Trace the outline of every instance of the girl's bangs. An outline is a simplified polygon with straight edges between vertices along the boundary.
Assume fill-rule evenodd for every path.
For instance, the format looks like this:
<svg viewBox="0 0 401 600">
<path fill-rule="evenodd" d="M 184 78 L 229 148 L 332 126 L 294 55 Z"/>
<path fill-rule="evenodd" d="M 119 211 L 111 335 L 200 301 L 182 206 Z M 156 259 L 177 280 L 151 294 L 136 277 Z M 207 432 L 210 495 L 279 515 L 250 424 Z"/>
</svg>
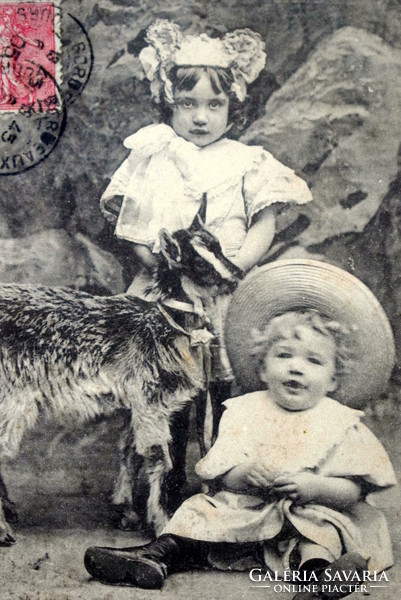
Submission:
<svg viewBox="0 0 401 600">
<path fill-rule="evenodd" d="M 229 73 L 224 69 L 216 67 L 204 66 L 180 66 L 173 71 L 171 79 L 173 83 L 174 88 L 179 91 L 191 91 L 199 81 L 203 73 L 207 74 L 211 83 L 212 88 L 215 94 L 226 93 L 227 95 L 232 82 Z"/>
<path fill-rule="evenodd" d="M 203 67 L 186 66 L 182 66 L 177 68 L 173 71 L 171 79 L 173 83 L 174 88 L 179 91 L 188 91 L 192 90 L 199 81 L 203 71 Z"/>
</svg>

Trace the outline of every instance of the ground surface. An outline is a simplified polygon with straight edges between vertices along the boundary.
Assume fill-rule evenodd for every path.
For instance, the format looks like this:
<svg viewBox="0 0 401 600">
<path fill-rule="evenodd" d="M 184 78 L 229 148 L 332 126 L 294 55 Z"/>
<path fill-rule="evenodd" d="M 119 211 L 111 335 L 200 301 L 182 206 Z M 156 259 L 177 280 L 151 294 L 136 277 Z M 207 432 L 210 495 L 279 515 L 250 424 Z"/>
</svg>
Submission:
<svg viewBox="0 0 401 600">
<path fill-rule="evenodd" d="M 263 598 L 290 599 L 294 594 L 288 592 L 276 593 L 270 588 L 256 588 L 249 579 L 248 573 L 196 572 L 174 575 L 166 583 L 162 591 L 143 591 L 138 589 L 105 586 L 89 579 L 83 565 L 83 555 L 88 545 L 102 545 L 119 546 L 136 545 L 147 540 L 145 534 L 120 531 L 114 528 L 108 508 L 108 494 L 117 465 L 116 441 L 118 437 L 119 419 L 114 419 L 111 423 L 87 426 L 67 435 L 54 437 L 54 430 L 43 426 L 25 441 L 23 454 L 4 472 L 10 493 L 18 506 L 20 522 L 15 528 L 18 540 L 12 548 L 0 548 L 0 600 L 118 600 L 158 598 L 202 600 Z M 388 572 L 389 582 L 385 588 L 370 588 L 371 600 L 397 600 L 401 594 L 401 545 L 400 496 L 397 490 L 382 493 L 380 500 L 388 519 L 394 543 L 396 566 Z M 399 435 L 401 419 L 385 417 L 369 423 L 388 449 L 398 474 L 401 475 L 401 445 Z M 192 444 L 188 464 L 189 471 L 196 459 L 197 450 Z M 363 594 L 354 594 L 355 599 Z"/>
</svg>

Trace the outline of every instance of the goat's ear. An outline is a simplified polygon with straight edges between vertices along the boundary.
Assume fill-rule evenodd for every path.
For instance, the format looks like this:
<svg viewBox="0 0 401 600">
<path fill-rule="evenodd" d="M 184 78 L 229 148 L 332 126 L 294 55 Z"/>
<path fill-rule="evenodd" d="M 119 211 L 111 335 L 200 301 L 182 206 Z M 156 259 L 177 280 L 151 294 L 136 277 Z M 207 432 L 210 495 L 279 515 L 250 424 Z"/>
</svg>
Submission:
<svg viewBox="0 0 401 600">
<path fill-rule="evenodd" d="M 202 197 L 201 204 L 197 213 L 194 218 L 189 230 L 192 234 L 197 231 L 200 231 L 205 228 L 206 215 L 207 203 L 207 195 L 205 192 Z"/>
<path fill-rule="evenodd" d="M 170 266 L 176 267 L 180 265 L 181 261 L 181 250 L 179 245 L 175 238 L 166 230 L 162 229 L 159 233 L 160 250 L 162 254 L 165 258 Z"/>
<path fill-rule="evenodd" d="M 200 231 L 204 229 L 206 225 L 198 213 L 194 218 L 193 221 L 188 230 L 192 234 Z"/>
</svg>

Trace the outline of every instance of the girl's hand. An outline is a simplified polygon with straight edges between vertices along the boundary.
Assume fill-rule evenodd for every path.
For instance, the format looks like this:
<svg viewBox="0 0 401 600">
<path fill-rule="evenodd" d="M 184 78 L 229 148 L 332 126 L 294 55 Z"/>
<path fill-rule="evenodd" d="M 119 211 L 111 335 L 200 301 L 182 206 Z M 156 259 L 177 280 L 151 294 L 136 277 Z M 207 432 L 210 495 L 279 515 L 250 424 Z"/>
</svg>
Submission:
<svg viewBox="0 0 401 600">
<path fill-rule="evenodd" d="M 361 495 L 361 486 L 353 480 L 340 477 L 329 477 L 317 474 L 306 472 L 282 475 L 274 480 L 273 487 L 273 491 L 292 500 L 297 504 L 305 504 L 309 502 L 313 502 L 339 509 L 346 508 L 359 500 Z"/>
<path fill-rule="evenodd" d="M 138 244 L 134 243 L 133 246 L 134 252 L 139 261 L 144 268 L 151 272 L 156 268 L 157 264 L 157 258 L 146 245 Z"/>
<path fill-rule="evenodd" d="M 275 231 L 275 219 L 274 214 L 271 208 L 267 207 L 259 212 L 254 219 L 248 231 L 240 250 L 235 257 L 229 258 L 233 263 L 246 273 L 260 261 L 265 255 L 269 249 L 273 240 Z"/>
</svg>

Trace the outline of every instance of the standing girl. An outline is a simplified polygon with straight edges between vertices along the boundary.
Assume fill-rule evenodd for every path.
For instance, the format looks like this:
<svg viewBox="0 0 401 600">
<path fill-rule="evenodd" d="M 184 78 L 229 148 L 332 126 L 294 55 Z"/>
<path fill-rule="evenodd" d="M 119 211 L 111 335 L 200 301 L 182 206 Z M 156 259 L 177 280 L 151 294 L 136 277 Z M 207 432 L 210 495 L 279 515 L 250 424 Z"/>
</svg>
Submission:
<svg viewBox="0 0 401 600">
<path fill-rule="evenodd" d="M 139 56 L 146 76 L 149 80 L 152 97 L 162 116 L 163 123 L 147 126 L 125 139 L 124 144 L 131 152 L 116 172 L 101 199 L 102 212 L 110 221 L 118 217 L 115 234 L 133 243 L 134 253 L 139 261 L 140 269 L 128 291 L 143 297 L 152 278 L 159 246 L 158 235 L 162 227 L 172 232 L 189 227 L 202 205 L 205 226 L 218 238 L 226 256 L 246 273 L 263 258 L 270 246 L 274 235 L 274 217 L 272 205 L 281 202 L 307 203 L 312 198 L 306 183 L 260 146 L 249 146 L 227 138 L 227 134 L 247 124 L 245 115 L 247 86 L 257 78 L 265 63 L 264 44 L 259 35 L 248 29 L 238 30 L 216 39 L 206 36 L 183 36 L 178 26 L 166 20 L 159 20 L 149 27 L 146 38 L 148 43 Z"/>
<path fill-rule="evenodd" d="M 198 213 L 205 225 L 219 240 L 225 255 L 246 273 L 261 260 L 271 245 L 275 230 L 273 204 L 285 202 L 305 203 L 311 200 L 311 194 L 305 182 L 260 146 L 250 146 L 227 138 L 230 133 L 246 124 L 247 86 L 257 78 L 265 63 L 264 44 L 258 34 L 248 29 L 237 30 L 220 38 L 210 38 L 205 34 L 184 36 L 178 26 L 166 20 L 159 20 L 148 28 L 146 36 L 147 45 L 139 55 L 154 101 L 160 112 L 163 122 L 145 127 L 125 139 L 124 144 L 130 151 L 129 156 L 116 171 L 101 199 L 101 209 L 108 220 L 116 222 L 115 236 L 131 241 L 140 268 L 128 290 L 132 294 L 151 300 L 149 292 L 159 251 L 158 233 L 162 227 L 170 232 L 189 227 Z M 217 342 L 212 351 L 212 378 L 215 382 L 210 388 L 212 401 L 215 405 L 215 431 L 218 422 L 221 402 L 228 397 L 233 376 L 224 348 L 223 326 L 228 298 L 217 298 L 206 308 Z"/>
</svg>

